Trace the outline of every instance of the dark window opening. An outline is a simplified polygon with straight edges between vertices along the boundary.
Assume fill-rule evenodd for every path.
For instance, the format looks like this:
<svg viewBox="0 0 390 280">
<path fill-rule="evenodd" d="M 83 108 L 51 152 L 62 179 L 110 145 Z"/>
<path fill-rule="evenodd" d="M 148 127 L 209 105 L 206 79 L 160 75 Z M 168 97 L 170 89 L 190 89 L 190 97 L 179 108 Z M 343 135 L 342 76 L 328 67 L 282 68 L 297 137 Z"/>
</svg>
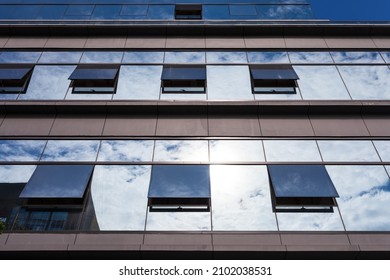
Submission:
<svg viewBox="0 0 390 280">
<path fill-rule="evenodd" d="M 103 66 L 101 65 L 97 66 L 83 65 L 79 65 L 74 71 L 69 78 L 71 81 L 72 93 L 83 93 L 110 94 L 115 93 L 117 84 L 119 70 L 119 66 Z"/>
<path fill-rule="evenodd" d="M 324 166 L 320 165 L 270 165 L 268 168 L 271 187 L 271 191 L 273 208 L 275 212 L 333 212 L 333 207 L 337 206 L 335 198 L 339 196 Z"/>
<path fill-rule="evenodd" d="M 296 87 L 298 87 L 297 81 L 299 78 L 293 69 L 291 65 L 251 65 L 250 68 L 252 91 L 255 94 L 296 94 Z"/>
<path fill-rule="evenodd" d="M 0 66 L 0 93 L 7 94 L 13 94 L 26 93 L 27 89 L 32 73 L 33 66 L 21 65 L 17 65 L 13 66 Z"/>
<path fill-rule="evenodd" d="M 162 93 L 206 93 L 206 70 L 205 66 L 178 66 L 164 66 L 161 81 Z"/>
<path fill-rule="evenodd" d="M 195 5 L 177 4 L 179 5 L 175 5 L 175 19 L 180 19 L 193 20 L 202 19 L 202 5 Z"/>
<path fill-rule="evenodd" d="M 210 188 L 209 165 L 154 165 L 152 168 L 152 174 L 148 197 L 148 201 L 149 211 L 154 212 L 210 212 Z"/>
</svg>

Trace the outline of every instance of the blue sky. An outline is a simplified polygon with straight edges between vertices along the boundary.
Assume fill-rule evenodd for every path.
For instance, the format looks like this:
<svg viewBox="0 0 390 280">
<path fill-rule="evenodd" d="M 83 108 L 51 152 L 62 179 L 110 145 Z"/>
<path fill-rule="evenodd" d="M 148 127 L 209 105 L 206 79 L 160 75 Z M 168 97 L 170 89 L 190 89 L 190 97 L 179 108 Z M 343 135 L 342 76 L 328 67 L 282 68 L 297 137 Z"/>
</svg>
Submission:
<svg viewBox="0 0 390 280">
<path fill-rule="evenodd" d="M 390 0 L 308 0 L 311 2 L 313 11 L 316 18 L 320 19 L 341 20 L 363 20 L 376 21 L 374 20 L 390 21 Z"/>
</svg>

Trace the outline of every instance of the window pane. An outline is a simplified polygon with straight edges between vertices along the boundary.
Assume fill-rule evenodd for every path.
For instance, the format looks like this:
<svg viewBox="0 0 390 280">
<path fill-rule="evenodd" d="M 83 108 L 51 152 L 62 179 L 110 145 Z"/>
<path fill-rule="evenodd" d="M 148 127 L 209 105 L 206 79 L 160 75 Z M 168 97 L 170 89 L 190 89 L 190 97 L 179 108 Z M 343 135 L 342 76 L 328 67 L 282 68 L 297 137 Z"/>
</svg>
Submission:
<svg viewBox="0 0 390 280">
<path fill-rule="evenodd" d="M 94 9 L 92 14 L 91 19 L 97 20 L 102 19 L 118 19 L 122 7 L 120 6 L 122 5 L 96 5 Z"/>
<path fill-rule="evenodd" d="M 0 182 L 3 183 L 27 183 L 31 177 L 37 166 L 33 165 L 0 165 Z"/>
<path fill-rule="evenodd" d="M 93 165 L 39 165 L 29 181 L 26 185 L 20 196 L 22 198 L 82 198 L 89 182 L 93 169 Z"/>
<path fill-rule="evenodd" d="M 206 68 L 202 66 L 191 66 L 175 65 L 173 66 L 164 66 L 162 75 L 161 80 L 205 80 L 206 78 Z"/>
<path fill-rule="evenodd" d="M 161 81 L 162 66 L 121 66 L 116 94 L 114 95 L 114 99 L 129 99 L 154 100 L 158 100 L 160 91 Z"/>
<path fill-rule="evenodd" d="M 204 5 L 203 7 L 203 11 L 204 19 L 230 19 L 230 14 L 229 10 L 228 5 Z M 223 2 L 226 3 L 226 1 Z"/>
<path fill-rule="evenodd" d="M 147 194 L 150 180 L 151 170 L 151 166 L 141 165 L 136 165 L 132 166 L 96 166 L 94 172 L 91 188 L 92 205 L 94 214 L 98 226 L 98 230 L 144 230 L 145 225 L 147 202 Z M 90 225 L 84 224 L 84 229 L 92 229 Z"/>
<path fill-rule="evenodd" d="M 163 63 L 164 56 L 164 52 L 124 52 L 123 63 Z"/>
<path fill-rule="evenodd" d="M 312 19 L 313 17 L 311 9 L 309 5 L 285 5 L 281 7 L 284 9 L 284 15 L 286 19 Z"/>
<path fill-rule="evenodd" d="M 390 52 L 381 52 L 382 56 L 386 62 L 386 63 L 390 63 Z"/>
<path fill-rule="evenodd" d="M 229 5 L 230 15 L 241 15 L 239 16 L 246 15 L 257 15 L 255 5 Z"/>
<path fill-rule="evenodd" d="M 174 5 L 149 5 L 147 18 L 149 19 L 172 20 L 174 19 Z"/>
<path fill-rule="evenodd" d="M 247 59 L 246 52 L 206 52 L 207 63 L 219 63 L 223 64 L 242 63 L 247 63 Z"/>
<path fill-rule="evenodd" d="M 390 209 L 388 206 L 390 202 L 390 183 L 389 178 L 383 166 L 326 166 L 331 178 L 339 192 L 340 196 L 337 200 L 339 207 L 346 229 L 352 231 L 386 231 L 390 230 Z"/>
<path fill-rule="evenodd" d="M 314 63 L 318 64 L 327 63 L 333 63 L 333 61 L 329 53 L 330 52 L 289 52 L 289 56 L 292 63 Z"/>
<path fill-rule="evenodd" d="M 46 142 L 45 140 L 0 140 L 0 161 L 39 161 L 41 155 Z"/>
<path fill-rule="evenodd" d="M 80 15 L 84 16 L 88 16 L 92 15 L 92 13 L 95 7 L 95 5 L 68 5 L 68 7 L 65 14 L 68 15 L 75 16 Z"/>
<path fill-rule="evenodd" d="M 353 99 L 358 100 L 377 99 L 390 99 L 390 69 L 386 66 L 338 66 L 341 74 Z"/>
<path fill-rule="evenodd" d="M 260 161 L 264 161 L 264 154 L 263 150 L 262 141 L 250 141 L 228 140 L 210 140 L 210 160 L 213 162 L 233 162 Z"/>
<path fill-rule="evenodd" d="M 286 12 L 282 5 L 256 5 L 257 12 L 259 20 L 260 19 L 284 19 L 286 16 Z"/>
<path fill-rule="evenodd" d="M 381 57 L 378 52 L 331 52 L 331 54 L 333 58 L 336 63 L 384 63 L 383 59 Z"/>
<path fill-rule="evenodd" d="M 24 78 L 32 69 L 32 67 L 30 66 L 4 66 L 0 65 L 0 80 L 20 80 Z"/>
<path fill-rule="evenodd" d="M 293 66 L 300 78 L 298 81 L 299 88 L 304 99 L 307 100 L 350 100 L 351 98 L 335 66 Z"/>
<path fill-rule="evenodd" d="M 338 197 L 338 194 L 324 166 L 322 165 L 269 165 L 268 168 L 273 189 L 276 197 Z"/>
<path fill-rule="evenodd" d="M 299 79 L 299 78 L 295 72 L 291 65 L 251 65 L 250 68 L 251 75 L 253 79 L 268 80 L 295 80 Z"/>
<path fill-rule="evenodd" d="M 208 161 L 208 141 L 196 140 L 170 141 L 172 140 L 156 140 L 154 156 L 154 161 L 184 161 L 203 162 Z"/>
<path fill-rule="evenodd" d="M 91 141 L 83 140 L 49 140 L 42 156 L 42 161 L 95 161 L 100 141 L 89 140 Z"/>
<path fill-rule="evenodd" d="M 164 62 L 167 63 L 205 63 L 205 52 L 166 52 L 165 54 L 165 58 Z"/>
<path fill-rule="evenodd" d="M 41 58 L 39 59 L 39 63 L 75 63 L 75 64 L 79 63 L 82 53 L 83 52 L 43 52 Z"/>
<path fill-rule="evenodd" d="M 98 157 L 98 161 L 126 161 L 130 162 L 147 161 L 152 161 L 152 157 L 154 144 L 154 140 L 125 140 L 121 141 L 117 140 L 109 140 L 105 141 L 102 141 Z"/>
<path fill-rule="evenodd" d="M 338 210 L 336 207 L 334 213 L 276 213 L 277 218 L 280 231 L 344 231 L 344 227 Z"/>
<path fill-rule="evenodd" d="M 150 198 L 210 198 L 210 184 L 209 165 L 153 165 L 151 181 L 148 196 Z"/>
<path fill-rule="evenodd" d="M 26 94 L 19 96 L 19 99 L 27 99 L 31 100 L 46 99 L 64 99 L 65 96 L 70 84 L 70 80 L 68 78 L 74 70 L 76 66 L 35 66 Z"/>
<path fill-rule="evenodd" d="M 15 52 L 9 51 L 11 52 L 1 52 L 0 55 L 0 63 L 36 63 L 41 55 L 41 52 Z"/>
<path fill-rule="evenodd" d="M 267 169 L 265 166 L 241 166 L 235 165 L 231 166 L 213 165 L 210 169 L 211 184 L 212 202 L 213 230 L 237 230 L 241 231 L 250 230 L 277 230 L 275 215 L 272 210 L 271 200 Z"/>
<path fill-rule="evenodd" d="M 336 161 L 345 162 L 349 161 L 356 162 L 361 162 L 380 161 L 375 149 L 371 141 L 317 141 L 324 161 Z"/>
<path fill-rule="evenodd" d="M 207 74 L 208 96 L 208 100 L 252 100 L 254 99 L 251 88 L 250 78 L 248 66 L 207 66 Z"/>
<path fill-rule="evenodd" d="M 322 160 L 315 141 L 311 140 L 304 141 L 302 140 L 287 140 L 283 141 L 273 140 L 263 140 L 265 150 L 266 160 L 272 162 L 272 161 L 279 162 L 287 161 L 296 162 L 308 161 L 311 162 L 321 162 Z"/>
<path fill-rule="evenodd" d="M 101 68 L 97 66 L 98 67 L 89 67 L 77 66 L 77 67 L 72 73 L 69 78 L 71 80 L 114 80 L 118 72 L 118 68 L 116 67 L 107 67 Z"/>
<path fill-rule="evenodd" d="M 373 142 L 380 157 L 382 161 L 390 161 L 390 141 L 373 141 Z"/>
<path fill-rule="evenodd" d="M 121 10 L 120 15 L 127 15 L 140 16 L 145 15 L 147 14 L 148 6 L 149 5 L 122 5 L 122 9 Z"/>
<path fill-rule="evenodd" d="M 61 19 L 65 13 L 67 6 L 68 5 L 44 5 L 40 6 L 39 10 L 35 18 L 33 19 L 41 19 L 48 20 L 57 19 Z"/>
<path fill-rule="evenodd" d="M 249 64 L 250 63 L 289 63 L 289 60 L 286 52 L 247 52 Z"/>
<path fill-rule="evenodd" d="M 209 212 L 148 212 L 147 219 L 146 230 L 169 230 L 176 231 L 174 230 L 183 231 L 207 231 L 211 230 L 211 216 Z"/>
<path fill-rule="evenodd" d="M 121 63 L 123 54 L 123 52 L 84 52 L 80 62 L 83 63 L 111 63 L 109 64 L 117 63 Z"/>
</svg>

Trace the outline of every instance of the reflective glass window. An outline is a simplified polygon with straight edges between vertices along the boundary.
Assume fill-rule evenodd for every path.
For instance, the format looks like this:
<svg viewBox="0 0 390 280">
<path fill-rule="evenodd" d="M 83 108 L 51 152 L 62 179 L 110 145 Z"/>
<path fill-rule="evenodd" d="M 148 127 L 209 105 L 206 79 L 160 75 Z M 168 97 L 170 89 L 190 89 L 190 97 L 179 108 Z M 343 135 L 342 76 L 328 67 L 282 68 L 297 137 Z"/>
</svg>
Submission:
<svg viewBox="0 0 390 280">
<path fill-rule="evenodd" d="M 313 162 L 322 162 L 321 157 L 315 141 L 309 140 L 265 140 L 263 142 L 266 156 L 266 160 L 272 162 L 272 161 L 279 162 L 289 162 L 287 161 L 296 162 L 300 162 L 304 161 Z"/>
<path fill-rule="evenodd" d="M 210 161 L 215 162 L 244 162 L 248 161 L 253 162 L 259 161 L 258 162 L 265 160 L 263 150 L 262 141 L 257 141 L 253 140 L 249 141 L 241 140 L 210 140 Z"/>
<path fill-rule="evenodd" d="M 242 231 L 259 230 L 277 230 L 276 219 L 272 209 L 270 191 L 267 170 L 265 166 L 212 165 L 210 168 L 211 186 L 212 204 L 213 230 L 238 230 Z"/>
<path fill-rule="evenodd" d="M 39 161 L 41 155 L 46 142 L 45 140 L 0 140 L 0 161 Z"/>
<path fill-rule="evenodd" d="M 149 211 L 209 211 L 210 207 L 210 182 L 209 165 L 153 165 L 151 179 L 148 196 L 148 201 Z"/>
<path fill-rule="evenodd" d="M 123 55 L 123 52 L 84 52 L 80 62 L 83 63 L 107 63 L 112 64 L 117 63 L 121 63 Z"/>
<path fill-rule="evenodd" d="M 304 64 L 308 63 L 308 64 L 312 63 L 317 64 L 329 63 L 333 63 L 332 57 L 330 56 L 329 52 L 289 52 L 289 56 L 292 63 L 300 63 Z"/>
<path fill-rule="evenodd" d="M 3 19 L 34 19 L 36 16 L 39 10 L 40 6 L 36 5 L 9 5 L 5 6 L 1 7 L 0 17 Z"/>
<path fill-rule="evenodd" d="M 386 62 L 386 63 L 390 63 L 390 52 L 381 52 L 381 54 L 383 58 Z"/>
<path fill-rule="evenodd" d="M 147 161 L 152 161 L 153 150 L 154 146 L 154 140 L 122 140 L 124 141 L 116 140 L 107 140 L 102 142 L 99 150 L 98 161 L 126 161 L 130 162 Z"/>
<path fill-rule="evenodd" d="M 295 72 L 291 65 L 250 65 L 251 82 L 252 86 L 252 92 L 256 94 L 276 94 L 296 94 L 297 81 L 299 78 Z"/>
<path fill-rule="evenodd" d="M 92 15 L 95 5 L 68 5 L 65 15 L 78 16 L 78 15 L 83 16 L 88 16 Z"/>
<path fill-rule="evenodd" d="M 27 183 L 31 177 L 34 171 L 35 171 L 36 165 L 0 165 L 0 182 L 3 183 Z"/>
<path fill-rule="evenodd" d="M 122 9 L 121 10 L 120 15 L 125 15 L 138 16 L 147 15 L 148 5 L 122 5 Z"/>
<path fill-rule="evenodd" d="M 389 99 L 390 95 L 390 69 L 386 66 L 363 66 L 338 66 L 342 77 L 353 99 L 357 100 L 384 99 Z"/>
<path fill-rule="evenodd" d="M 143 165 L 113 166 L 103 166 L 95 166 L 91 187 L 91 200 L 87 207 L 87 213 L 90 218 L 84 219 L 83 230 L 144 230 L 145 226 L 147 202 L 147 194 L 149 186 L 151 173 L 151 166 Z"/>
<path fill-rule="evenodd" d="M 203 162 L 208 161 L 208 141 L 200 140 L 184 140 L 180 141 L 166 140 L 156 140 L 155 145 L 154 157 L 154 161 L 182 161 L 199 162 Z"/>
<path fill-rule="evenodd" d="M 120 6 L 122 5 L 95 5 L 95 7 L 91 16 L 91 19 L 97 20 L 102 19 L 102 20 L 111 19 L 118 19 L 122 7 Z"/>
<path fill-rule="evenodd" d="M 382 161 L 390 161 L 390 141 L 383 141 L 377 140 L 379 141 L 373 141 L 375 147 Z"/>
<path fill-rule="evenodd" d="M 205 93 L 206 89 L 206 67 L 202 65 L 164 65 L 161 80 L 162 93 Z"/>
<path fill-rule="evenodd" d="M 338 191 L 341 197 L 336 199 L 344 222 L 346 230 L 353 231 L 386 231 L 390 230 L 390 219 L 389 221 L 390 209 L 388 206 L 390 202 L 390 180 L 383 166 L 362 166 L 358 165 L 350 166 L 326 166 L 328 172 Z"/>
<path fill-rule="evenodd" d="M 211 217 L 210 212 L 148 212 L 147 217 L 146 230 L 153 231 L 211 231 Z"/>
<path fill-rule="evenodd" d="M 65 96 L 70 84 L 68 78 L 75 68 L 75 66 L 45 66 L 35 66 L 27 91 L 25 95 L 20 95 L 19 99 L 33 100 L 44 99 L 64 99 Z"/>
<path fill-rule="evenodd" d="M 164 56 L 164 52 L 124 52 L 123 63 L 146 63 L 144 64 L 151 63 L 163 63 Z"/>
<path fill-rule="evenodd" d="M 253 100 L 254 98 L 252 92 L 250 75 L 249 71 L 248 66 L 207 66 L 207 76 L 208 98 L 210 100 Z"/>
<path fill-rule="evenodd" d="M 285 8 L 281 5 L 256 5 L 257 14 L 259 19 L 283 19 L 286 17 L 286 13 Z"/>
<path fill-rule="evenodd" d="M 19 52 L 7 51 L 5 52 L 1 52 L 0 55 L 0 63 L 36 63 L 40 57 L 41 56 L 41 52 Z"/>
<path fill-rule="evenodd" d="M 371 141 L 348 141 L 344 140 L 336 141 L 327 141 L 318 141 L 318 145 L 324 161 L 336 161 L 345 162 L 349 161 L 356 162 L 365 162 L 380 161 L 377 153 Z"/>
<path fill-rule="evenodd" d="M 287 53 L 285 52 L 248 52 L 247 54 L 249 63 L 289 63 L 289 59 Z"/>
<path fill-rule="evenodd" d="M 205 52 L 182 52 L 176 51 L 174 52 L 165 52 L 165 57 L 164 62 L 167 63 L 194 63 L 192 64 L 199 63 L 205 63 Z"/>
<path fill-rule="evenodd" d="M 207 63 L 219 63 L 224 64 L 243 63 L 247 63 L 247 59 L 246 52 L 206 52 L 206 55 Z"/>
<path fill-rule="evenodd" d="M 114 99 L 128 99 L 151 100 L 158 100 L 161 86 L 161 82 L 162 66 L 121 66 L 119 74 L 118 84 L 116 94 L 114 95 Z"/>
<path fill-rule="evenodd" d="M 174 5 L 149 5 L 148 13 L 147 17 L 148 19 L 172 20 L 174 19 Z"/>
<path fill-rule="evenodd" d="M 96 161 L 97 152 L 99 145 L 99 141 L 91 140 L 49 140 L 44 150 L 41 161 Z"/>
<path fill-rule="evenodd" d="M 331 52 L 331 54 L 333 58 L 336 63 L 384 63 L 383 59 L 382 58 L 378 52 Z"/>
<path fill-rule="evenodd" d="M 0 94 L 12 94 L 25 93 L 31 76 L 32 70 L 32 65 L 12 65 L 6 66 L 0 65 Z"/>
<path fill-rule="evenodd" d="M 204 5 L 203 10 L 204 19 L 230 19 L 230 15 L 229 6 L 227 5 Z"/>
<path fill-rule="evenodd" d="M 294 66 L 295 71 L 296 71 L 300 78 L 298 81 L 299 88 L 302 95 L 303 99 L 308 100 L 350 100 L 351 98 L 335 66 Z"/>
<path fill-rule="evenodd" d="M 256 8 L 255 5 L 229 5 L 230 16 L 231 15 L 247 16 L 251 15 L 256 16 L 257 14 Z"/>
<path fill-rule="evenodd" d="M 313 17 L 313 15 L 311 9 L 309 5 L 283 5 L 282 7 L 284 10 L 284 17 L 287 19 L 312 19 Z"/>
<path fill-rule="evenodd" d="M 76 64 L 79 63 L 82 53 L 83 52 L 64 52 L 60 51 L 58 52 L 43 52 L 41 57 L 40 58 L 38 63 L 72 63 Z"/>
<path fill-rule="evenodd" d="M 115 93 L 117 84 L 118 76 L 119 66 L 101 65 L 79 65 L 72 73 L 69 78 L 71 81 L 72 93 L 102 93 L 108 94 Z"/>
<path fill-rule="evenodd" d="M 337 207 L 334 212 L 324 213 L 276 213 L 279 229 L 281 231 L 345 231 L 339 212 Z"/>
<path fill-rule="evenodd" d="M 81 198 L 83 197 L 93 170 L 93 165 L 39 165 L 36 169 L 20 195 L 21 198 Z"/>
<path fill-rule="evenodd" d="M 67 5 L 41 5 L 36 16 L 34 19 L 43 19 L 50 20 L 57 19 L 61 19 L 65 13 L 66 9 L 67 9 Z"/>
</svg>

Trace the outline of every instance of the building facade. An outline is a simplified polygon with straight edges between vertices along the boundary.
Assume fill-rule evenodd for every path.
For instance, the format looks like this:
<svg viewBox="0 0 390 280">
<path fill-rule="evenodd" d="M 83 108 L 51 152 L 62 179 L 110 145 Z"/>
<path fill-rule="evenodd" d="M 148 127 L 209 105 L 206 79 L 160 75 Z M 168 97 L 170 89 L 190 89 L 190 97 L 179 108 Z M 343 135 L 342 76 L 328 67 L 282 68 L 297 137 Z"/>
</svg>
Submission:
<svg viewBox="0 0 390 280">
<path fill-rule="evenodd" d="M 208 258 L 256 258 L 292 259 L 301 258 L 388 258 L 390 249 L 390 123 L 389 118 L 390 84 L 390 27 L 389 23 L 334 22 L 314 18 L 307 0 L 189 1 L 185 0 L 49 1 L 38 0 L 14 1 L 0 0 L 0 226 L 0 255 L 4 258 Z"/>
</svg>

